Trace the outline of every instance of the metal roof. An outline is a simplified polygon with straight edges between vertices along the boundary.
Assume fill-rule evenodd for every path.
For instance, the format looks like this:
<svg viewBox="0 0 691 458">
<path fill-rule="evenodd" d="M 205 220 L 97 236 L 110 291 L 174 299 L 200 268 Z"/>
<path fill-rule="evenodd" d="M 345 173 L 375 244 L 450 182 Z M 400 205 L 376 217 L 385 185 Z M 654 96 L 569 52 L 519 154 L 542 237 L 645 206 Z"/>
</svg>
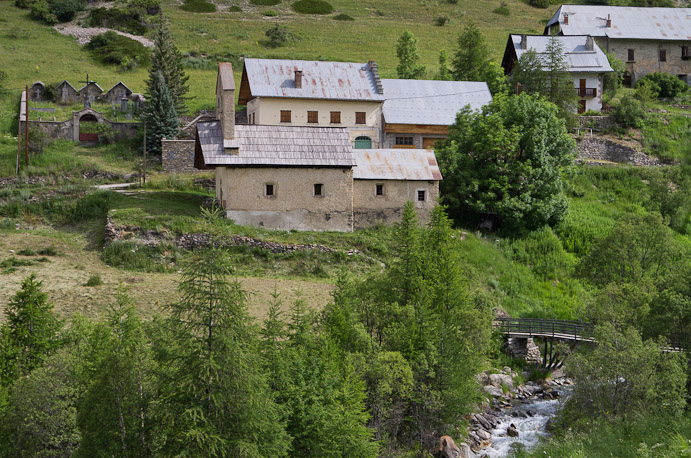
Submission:
<svg viewBox="0 0 691 458">
<path fill-rule="evenodd" d="M 282 97 L 315 99 L 340 100 L 383 101 L 385 97 L 378 92 L 376 77 L 368 63 L 334 62 L 246 58 L 243 63 L 253 97 Z M 295 70 L 302 70 L 302 88 L 297 88 L 295 82 Z"/>
<path fill-rule="evenodd" d="M 588 35 L 601 37 L 662 40 L 691 40 L 691 8 L 665 8 L 631 7 L 596 5 L 562 5 L 546 25 L 545 33 L 551 25 L 559 23 L 562 35 Z M 564 23 L 564 15 L 568 15 L 568 24 Z M 607 27 L 608 16 L 611 20 L 611 27 Z"/>
<path fill-rule="evenodd" d="M 382 83 L 386 99 L 383 105 L 383 113 L 386 123 L 395 124 L 450 125 L 454 124 L 458 112 L 466 105 L 470 105 L 474 111 L 491 102 L 492 98 L 486 82 L 448 81 L 396 79 L 383 79 Z"/>
<path fill-rule="evenodd" d="M 224 142 L 220 121 L 197 122 L 197 134 L 206 166 L 308 166 L 331 167 L 351 167 L 355 165 L 348 130 L 344 128 L 328 128 L 291 126 L 235 125 L 235 139 L 224 148 Z"/>
<path fill-rule="evenodd" d="M 527 45 L 525 49 L 521 46 L 522 35 L 511 34 L 511 38 L 517 58 L 520 58 L 527 50 L 532 49 L 539 54 L 545 54 L 548 45 L 551 39 L 558 40 L 562 44 L 570 72 L 609 72 L 613 71 L 605 54 L 593 39 L 593 50 L 588 50 L 587 44 L 588 36 L 544 36 L 526 35 Z"/>
<path fill-rule="evenodd" d="M 354 149 L 354 153 L 356 165 L 353 172 L 354 179 L 381 180 L 416 180 L 420 181 L 429 180 L 441 180 L 442 178 L 433 150 L 407 149 Z"/>
</svg>

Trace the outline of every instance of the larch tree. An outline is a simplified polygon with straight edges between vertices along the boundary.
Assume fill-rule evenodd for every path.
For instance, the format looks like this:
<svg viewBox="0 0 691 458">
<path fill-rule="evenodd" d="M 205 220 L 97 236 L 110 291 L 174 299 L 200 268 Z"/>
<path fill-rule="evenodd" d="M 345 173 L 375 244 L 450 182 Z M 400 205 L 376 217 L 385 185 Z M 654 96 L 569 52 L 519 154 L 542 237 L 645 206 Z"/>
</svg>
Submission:
<svg viewBox="0 0 691 458">
<path fill-rule="evenodd" d="M 420 58 L 417 47 L 417 40 L 410 32 L 405 30 L 397 42 L 396 49 L 399 62 L 397 69 L 398 78 L 405 79 L 415 79 L 419 78 L 425 74 L 426 70 L 425 66 L 419 63 Z"/>
<path fill-rule="evenodd" d="M 161 72 L 177 112 L 183 114 L 186 110 L 185 97 L 189 89 L 188 81 L 189 77 L 185 74 L 182 62 L 182 57 L 171 37 L 167 19 L 161 13 L 153 38 L 154 46 L 151 54 L 149 71 L 149 75 L 145 85 L 147 85 L 146 94 L 149 99 L 155 91 L 157 73 Z"/>
<path fill-rule="evenodd" d="M 547 44 L 544 56 L 544 71 L 546 72 L 548 89 L 547 98 L 553 103 L 559 107 L 562 117 L 574 111 L 577 97 L 573 79 L 570 72 L 570 69 L 561 40 L 553 36 Z"/>
<path fill-rule="evenodd" d="M 161 153 L 161 140 L 165 138 L 172 139 L 178 134 L 179 121 L 173 100 L 166 85 L 163 73 L 159 71 L 156 75 L 155 80 L 144 117 L 147 129 L 147 146 L 150 151 L 159 154 Z"/>
<path fill-rule="evenodd" d="M 487 48 L 481 33 L 478 27 L 473 22 L 469 22 L 464 28 L 458 39 L 458 48 L 453 58 L 452 65 L 453 79 L 459 81 L 482 81 L 483 71 L 489 60 Z"/>
</svg>

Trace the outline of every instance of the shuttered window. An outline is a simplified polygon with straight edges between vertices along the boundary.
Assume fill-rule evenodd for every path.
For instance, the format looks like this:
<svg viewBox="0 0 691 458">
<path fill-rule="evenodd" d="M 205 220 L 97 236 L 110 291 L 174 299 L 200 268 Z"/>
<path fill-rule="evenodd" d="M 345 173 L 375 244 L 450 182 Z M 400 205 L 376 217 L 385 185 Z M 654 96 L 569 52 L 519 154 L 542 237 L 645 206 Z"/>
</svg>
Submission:
<svg viewBox="0 0 691 458">
<path fill-rule="evenodd" d="M 341 112 L 339 111 L 331 111 L 330 114 L 330 122 L 336 124 L 341 123 Z"/>
<path fill-rule="evenodd" d="M 308 111 L 307 114 L 307 122 L 310 123 L 318 123 L 318 111 Z"/>
<path fill-rule="evenodd" d="M 356 112 L 355 115 L 355 123 L 358 124 L 366 124 L 366 112 Z"/>
<path fill-rule="evenodd" d="M 283 123 L 290 123 L 291 121 L 291 111 L 289 110 L 281 110 L 280 113 L 280 122 Z"/>
</svg>

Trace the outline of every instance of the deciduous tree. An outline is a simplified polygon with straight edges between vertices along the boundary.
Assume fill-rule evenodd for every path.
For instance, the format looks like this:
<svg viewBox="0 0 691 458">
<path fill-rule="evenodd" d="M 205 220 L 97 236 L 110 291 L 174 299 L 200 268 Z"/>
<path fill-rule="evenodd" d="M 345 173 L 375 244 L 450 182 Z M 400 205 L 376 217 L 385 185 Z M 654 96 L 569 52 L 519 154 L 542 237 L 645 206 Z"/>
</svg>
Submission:
<svg viewBox="0 0 691 458">
<path fill-rule="evenodd" d="M 398 38 L 396 49 L 399 62 L 397 69 L 398 78 L 405 79 L 415 79 L 419 78 L 425 74 L 426 70 L 425 66 L 419 63 L 420 57 L 417 48 L 417 39 L 407 30 Z"/>
</svg>

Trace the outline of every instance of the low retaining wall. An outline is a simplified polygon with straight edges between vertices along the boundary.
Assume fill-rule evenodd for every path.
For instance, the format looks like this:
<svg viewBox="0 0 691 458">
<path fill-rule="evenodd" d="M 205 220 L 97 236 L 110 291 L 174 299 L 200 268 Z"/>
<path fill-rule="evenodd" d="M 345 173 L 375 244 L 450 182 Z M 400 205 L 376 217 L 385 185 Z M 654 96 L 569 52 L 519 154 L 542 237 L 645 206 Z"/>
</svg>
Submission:
<svg viewBox="0 0 691 458">
<path fill-rule="evenodd" d="M 659 159 L 654 158 L 634 149 L 602 138 L 585 138 L 578 141 L 578 154 L 581 159 L 631 164 L 637 166 L 648 166 L 663 165 Z"/>
</svg>

